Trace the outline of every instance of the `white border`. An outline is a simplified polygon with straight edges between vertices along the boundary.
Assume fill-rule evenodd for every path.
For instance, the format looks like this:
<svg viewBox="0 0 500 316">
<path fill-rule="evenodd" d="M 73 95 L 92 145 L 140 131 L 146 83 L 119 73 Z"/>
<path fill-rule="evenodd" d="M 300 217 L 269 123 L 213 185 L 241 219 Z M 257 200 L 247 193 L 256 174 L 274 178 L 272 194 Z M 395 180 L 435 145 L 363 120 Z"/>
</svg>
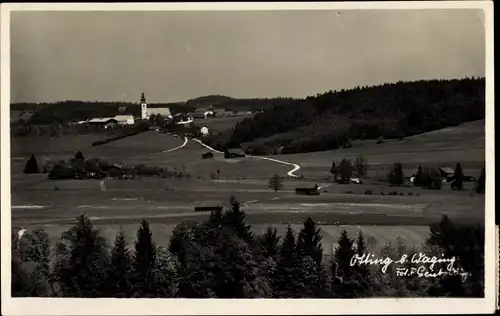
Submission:
<svg viewBox="0 0 500 316">
<path fill-rule="evenodd" d="M 10 244 L 11 240 L 10 201 L 10 132 L 9 128 L 10 74 L 10 11 L 49 10 L 63 10 L 78 11 L 99 10 L 103 11 L 198 10 L 310 10 L 382 9 L 387 10 L 404 9 L 483 9 L 485 13 L 486 39 L 486 127 L 486 166 L 489 175 L 494 175 L 494 124 L 493 1 L 443 1 L 407 2 L 399 1 L 395 2 L 291 3 L 123 3 L 29 3 L 1 4 L 1 95 L 1 211 L 2 236 L 1 273 L 2 286 L 1 290 L 2 314 L 9 315 L 185 315 L 193 314 L 214 315 L 274 315 L 297 314 L 301 315 L 320 314 L 381 314 L 404 313 L 412 314 L 477 313 L 489 313 L 494 312 L 496 299 L 495 284 L 497 279 L 496 262 L 497 254 L 494 220 L 495 201 L 494 196 L 494 177 L 487 177 L 485 229 L 486 242 L 485 249 L 485 271 L 486 275 L 484 299 L 434 299 L 430 298 L 408 299 L 321 300 L 311 299 L 289 299 L 284 302 L 272 299 L 234 300 L 215 299 L 197 300 L 175 299 L 104 299 L 10 298 Z"/>
</svg>

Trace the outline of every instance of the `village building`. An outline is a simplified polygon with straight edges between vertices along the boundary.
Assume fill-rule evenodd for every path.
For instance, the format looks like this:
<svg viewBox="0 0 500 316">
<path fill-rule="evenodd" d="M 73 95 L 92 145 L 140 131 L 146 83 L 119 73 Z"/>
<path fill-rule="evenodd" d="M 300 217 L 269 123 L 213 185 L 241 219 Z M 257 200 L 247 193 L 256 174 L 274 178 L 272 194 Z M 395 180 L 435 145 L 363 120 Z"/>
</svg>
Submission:
<svg viewBox="0 0 500 316">
<path fill-rule="evenodd" d="M 104 117 L 100 118 L 94 118 L 84 122 L 89 125 L 100 126 L 104 127 L 105 129 L 112 128 L 118 126 L 118 121 L 113 117 Z"/>
<path fill-rule="evenodd" d="M 135 122 L 133 115 L 118 115 L 113 118 L 118 122 L 119 125 L 133 125 Z"/>
<path fill-rule="evenodd" d="M 141 96 L 141 119 L 148 119 L 153 115 L 160 115 L 164 117 L 166 119 L 172 119 L 173 117 L 168 107 L 156 107 L 154 108 L 148 107 L 144 93 L 142 93 Z"/>
</svg>

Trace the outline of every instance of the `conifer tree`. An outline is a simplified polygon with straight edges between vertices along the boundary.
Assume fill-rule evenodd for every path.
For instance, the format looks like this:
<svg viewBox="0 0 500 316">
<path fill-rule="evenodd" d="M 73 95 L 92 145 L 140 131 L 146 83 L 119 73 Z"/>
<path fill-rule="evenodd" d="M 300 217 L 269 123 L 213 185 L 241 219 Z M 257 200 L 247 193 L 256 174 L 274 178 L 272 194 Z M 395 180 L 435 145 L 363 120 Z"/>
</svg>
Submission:
<svg viewBox="0 0 500 316">
<path fill-rule="evenodd" d="M 263 255 L 267 258 L 272 258 L 276 257 L 279 251 L 280 236 L 277 235 L 277 231 L 276 228 L 268 227 L 265 233 L 261 238 L 261 246 L 263 249 Z"/>
<path fill-rule="evenodd" d="M 84 157 L 81 151 L 78 151 L 75 155 L 75 159 L 78 160 L 84 160 Z"/>
<path fill-rule="evenodd" d="M 31 174 L 40 173 L 40 170 L 36 159 L 33 153 L 25 165 L 24 172 L 26 174 Z"/>
<path fill-rule="evenodd" d="M 336 164 L 334 159 L 332 162 L 332 165 L 330 169 L 330 173 L 334 176 L 334 182 L 337 182 L 339 173 L 340 171 L 338 166 Z"/>
<path fill-rule="evenodd" d="M 104 285 L 109 265 L 109 255 L 106 240 L 100 234 L 99 230 L 94 228 L 89 218 L 83 214 L 77 218 L 77 224 L 61 235 L 61 239 L 57 247 L 57 257 L 54 272 L 54 278 L 57 282 L 62 292 L 63 296 L 78 297 L 101 297 L 104 293 Z"/>
<path fill-rule="evenodd" d="M 251 230 L 251 226 L 245 223 L 245 212 L 240 209 L 240 203 L 234 199 L 230 201 L 231 203 L 231 207 L 223 216 L 224 225 L 228 226 L 230 228 L 235 232 L 237 236 L 243 240 L 248 243 L 252 243 L 254 240 L 254 235 Z"/>
<path fill-rule="evenodd" d="M 133 262 L 134 283 L 136 295 L 138 294 L 142 297 L 150 297 L 154 291 L 155 287 L 153 270 L 155 267 L 157 249 L 152 237 L 152 233 L 150 229 L 149 224 L 146 220 L 143 220 L 140 227 L 137 232 Z"/>
<path fill-rule="evenodd" d="M 299 233 L 297 240 L 297 249 L 300 255 L 305 256 L 309 256 L 319 265 L 321 264 L 323 253 L 323 248 L 321 243 L 322 237 L 320 234 L 320 228 L 317 228 L 316 224 L 311 217 L 307 217 L 303 224 L 304 225 L 302 229 Z"/>
<path fill-rule="evenodd" d="M 107 277 L 107 284 L 108 296 L 113 297 L 130 297 L 132 293 L 131 275 L 132 263 L 131 257 L 125 235 L 122 229 L 116 237 L 114 245 L 111 252 L 111 262 Z"/>
<path fill-rule="evenodd" d="M 457 163 L 456 166 L 454 173 L 454 180 L 456 189 L 461 190 L 463 189 L 464 176 L 461 165 L 460 163 Z"/>
</svg>

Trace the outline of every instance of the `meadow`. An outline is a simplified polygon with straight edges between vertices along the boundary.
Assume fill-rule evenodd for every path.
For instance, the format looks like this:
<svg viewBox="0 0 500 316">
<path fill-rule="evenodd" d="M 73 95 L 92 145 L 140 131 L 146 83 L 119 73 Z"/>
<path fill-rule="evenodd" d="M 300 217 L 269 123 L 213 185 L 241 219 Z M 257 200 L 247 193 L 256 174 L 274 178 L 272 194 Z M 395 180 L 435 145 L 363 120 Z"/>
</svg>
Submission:
<svg viewBox="0 0 500 316">
<path fill-rule="evenodd" d="M 277 156 L 273 158 L 300 165 L 296 175 L 303 175 L 305 179 L 293 179 L 285 175 L 294 167 L 255 157 L 224 159 L 222 153 L 214 153 L 214 159 L 202 159 L 201 155 L 209 150 L 197 142 L 150 131 L 99 146 L 90 146 L 99 135 L 65 136 L 58 139 L 48 138 L 25 138 L 12 140 L 12 227 L 28 229 L 43 227 L 54 240 L 83 212 L 93 219 L 107 237 L 113 239 L 121 225 L 131 239 L 134 235 L 140 219 L 145 218 L 152 223 L 157 242 L 166 245 L 174 225 L 184 220 L 205 220 L 209 214 L 194 211 L 195 205 L 227 205 L 230 196 L 235 196 L 247 214 L 247 220 L 258 233 L 271 224 L 281 230 L 289 224 L 299 226 L 306 216 L 310 216 L 322 226 L 325 251 L 329 251 L 343 228 L 356 232 L 362 230 L 367 237 L 383 244 L 401 237 L 408 243 L 420 244 L 428 235 L 427 225 L 447 213 L 453 220 L 484 222 L 484 196 L 472 193 L 473 183 L 466 183 L 465 191 L 453 191 L 448 183 L 440 190 L 426 190 L 409 186 L 392 188 L 374 179 L 386 174 L 394 162 L 402 162 L 405 174 L 415 171 L 417 165 L 436 166 L 446 165 L 453 168 L 458 161 L 462 164 L 465 174 L 477 177 L 484 164 L 484 121 L 476 121 L 437 131 L 377 144 L 373 141 L 354 142 L 354 147 L 330 151 Z M 50 181 L 45 174 L 25 175 L 21 171 L 29 154 L 34 153 L 39 161 L 44 157 L 51 160 L 70 159 L 79 149 L 86 158 L 100 158 L 132 165 L 142 164 L 187 172 L 190 179 L 141 178 L 136 180 L 104 180 L 105 190 L 101 188 L 100 181 L 88 180 Z M 339 185 L 331 183 L 329 171 L 333 158 L 337 163 L 343 158 L 355 159 L 359 155 L 364 155 L 369 165 L 367 178 L 364 184 Z M 293 190 L 297 187 L 312 187 L 316 184 L 320 187 L 321 196 L 297 196 Z M 283 188 L 276 193 L 268 188 L 268 180 L 274 173 L 284 177 Z M 399 196 L 388 196 L 389 191 L 397 191 Z M 213 179 L 218 169 L 221 173 L 218 180 Z M 372 194 L 365 194 L 368 189 Z"/>
</svg>

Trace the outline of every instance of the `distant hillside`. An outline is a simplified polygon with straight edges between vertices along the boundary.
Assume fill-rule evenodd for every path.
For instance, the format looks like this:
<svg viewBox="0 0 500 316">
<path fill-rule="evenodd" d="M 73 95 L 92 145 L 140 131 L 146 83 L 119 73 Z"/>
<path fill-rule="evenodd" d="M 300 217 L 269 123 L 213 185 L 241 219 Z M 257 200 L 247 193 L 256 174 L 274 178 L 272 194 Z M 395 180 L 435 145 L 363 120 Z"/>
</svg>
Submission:
<svg viewBox="0 0 500 316">
<path fill-rule="evenodd" d="M 468 121 L 483 119 L 485 115 L 485 78 L 464 78 L 466 79 L 401 82 L 370 87 L 359 87 L 349 90 L 332 91 L 298 100 L 289 99 L 281 104 L 277 104 L 252 118 L 248 118 L 237 124 L 235 128 L 210 137 L 206 140 L 208 144 L 221 150 L 227 147 L 242 147 L 248 152 L 254 154 L 270 154 L 282 147 L 282 153 L 293 153 L 317 151 L 349 146 L 350 141 L 354 139 L 399 138 L 452 126 Z"/>
<path fill-rule="evenodd" d="M 233 98 L 227 96 L 217 95 L 210 95 L 208 96 L 204 96 L 192 99 L 186 101 L 186 105 L 196 107 L 196 108 L 219 104 L 221 102 L 233 100 Z"/>
</svg>

